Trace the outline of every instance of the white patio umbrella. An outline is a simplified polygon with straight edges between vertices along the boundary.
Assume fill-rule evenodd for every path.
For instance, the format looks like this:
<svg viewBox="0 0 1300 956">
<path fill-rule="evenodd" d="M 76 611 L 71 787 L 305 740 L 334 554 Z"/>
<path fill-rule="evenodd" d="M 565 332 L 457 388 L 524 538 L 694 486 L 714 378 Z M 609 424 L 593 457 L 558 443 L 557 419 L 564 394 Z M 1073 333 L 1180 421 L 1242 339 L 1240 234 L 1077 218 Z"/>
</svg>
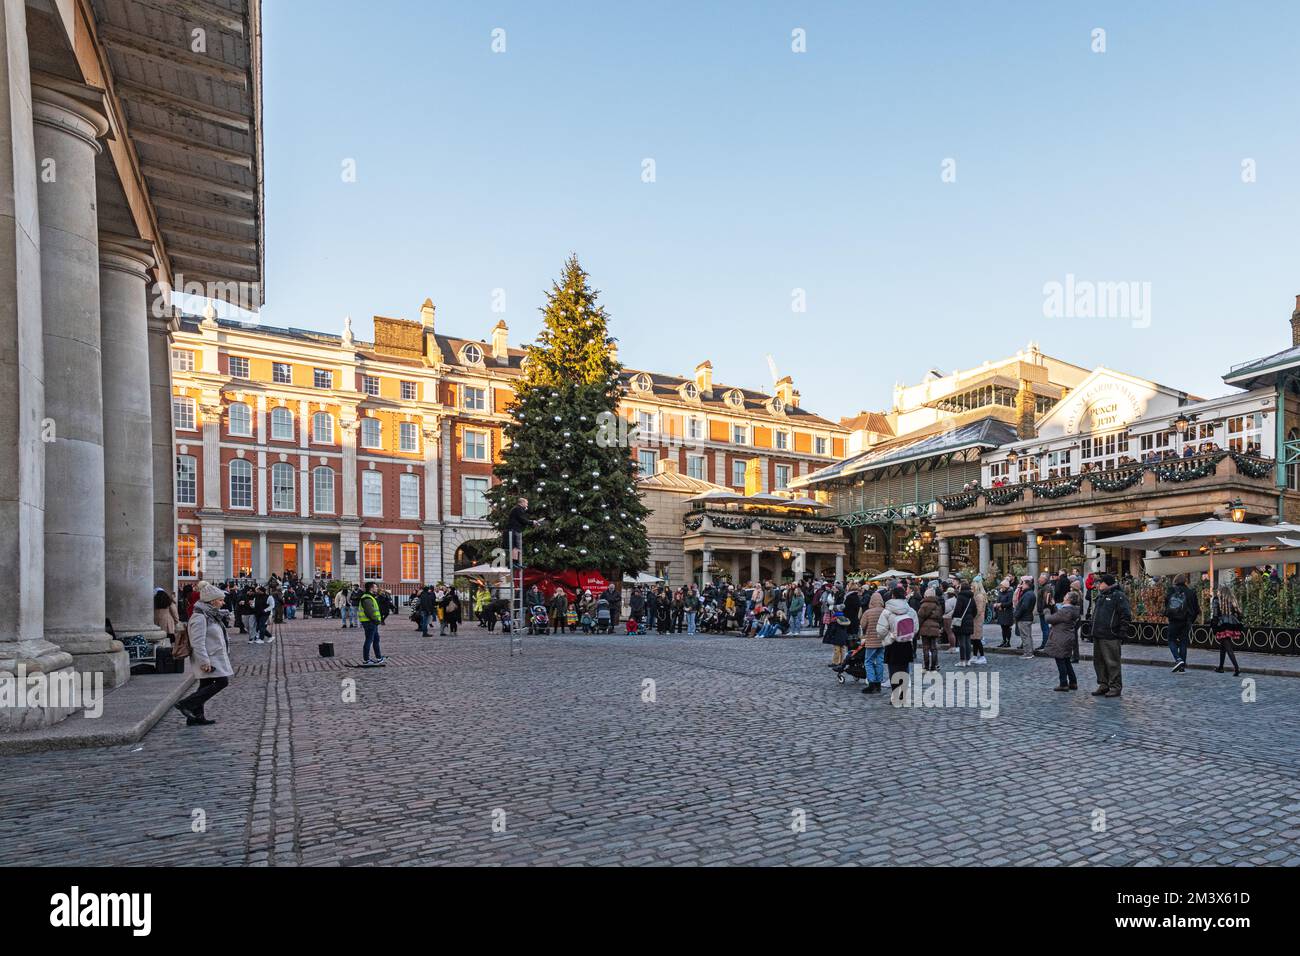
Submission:
<svg viewBox="0 0 1300 956">
<path fill-rule="evenodd" d="M 906 572 L 890 569 L 870 578 L 871 581 L 880 581 L 887 580 L 891 578 L 908 578 L 913 576 L 910 572 Z"/>
<path fill-rule="evenodd" d="M 498 567 L 488 564 L 479 564 L 468 568 L 458 569 L 454 572 L 457 575 L 509 575 L 509 569 L 505 567 Z"/>
<path fill-rule="evenodd" d="M 666 579 L 644 572 L 638 572 L 635 576 L 625 574 L 623 577 L 623 583 L 638 585 L 643 584 L 662 583 Z"/>
<path fill-rule="evenodd" d="M 1093 541 L 1094 546 L 1133 546 L 1152 551 L 1173 550 L 1187 550 L 1202 551 L 1208 555 L 1210 580 L 1214 582 L 1214 555 L 1232 549 L 1250 547 L 1283 546 L 1282 537 L 1288 532 L 1277 526 L 1258 525 L 1217 519 L 1208 519 L 1186 524 L 1159 528 Z"/>
</svg>

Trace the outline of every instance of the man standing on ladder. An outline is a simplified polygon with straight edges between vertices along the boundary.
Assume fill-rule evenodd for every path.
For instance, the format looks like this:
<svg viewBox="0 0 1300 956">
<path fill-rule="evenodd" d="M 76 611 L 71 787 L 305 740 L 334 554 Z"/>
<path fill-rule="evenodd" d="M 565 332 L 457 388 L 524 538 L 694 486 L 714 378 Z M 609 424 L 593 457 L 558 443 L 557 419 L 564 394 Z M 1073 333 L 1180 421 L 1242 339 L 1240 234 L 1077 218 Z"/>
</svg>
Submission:
<svg viewBox="0 0 1300 956">
<path fill-rule="evenodd" d="M 505 546 L 510 556 L 511 570 L 517 570 L 522 568 L 522 536 L 525 528 L 535 525 L 538 519 L 533 519 L 528 516 L 528 507 L 529 503 L 527 497 L 520 497 L 515 505 L 508 514 L 507 521 Z"/>
</svg>

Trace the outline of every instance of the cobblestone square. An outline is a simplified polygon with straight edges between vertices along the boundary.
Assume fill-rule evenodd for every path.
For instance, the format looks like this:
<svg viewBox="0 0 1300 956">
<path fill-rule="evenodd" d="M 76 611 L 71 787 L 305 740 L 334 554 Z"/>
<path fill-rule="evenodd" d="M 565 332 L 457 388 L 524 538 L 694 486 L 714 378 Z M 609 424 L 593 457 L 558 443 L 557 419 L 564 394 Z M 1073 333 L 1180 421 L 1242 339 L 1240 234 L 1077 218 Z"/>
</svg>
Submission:
<svg viewBox="0 0 1300 956">
<path fill-rule="evenodd" d="M 457 637 L 423 639 L 396 616 L 385 632 L 386 669 L 356 670 L 361 632 L 325 622 L 289 622 L 272 646 L 250 646 L 232 634 L 237 677 L 209 707 L 213 727 L 189 728 L 170 714 L 139 745 L 0 758 L 0 863 L 13 864 L 425 865 L 434 864 L 765 864 L 1294 865 L 1300 861 L 1300 761 L 1297 757 L 1300 682 L 1286 677 L 1256 677 L 1252 704 L 1231 676 L 1196 671 L 1177 678 L 1161 667 L 1127 666 L 1124 698 L 1094 701 L 1087 661 L 1078 693 L 1054 694 L 1055 668 L 1049 659 L 989 658 L 999 677 L 999 715 L 986 720 L 977 709 L 898 709 L 836 682 L 817 639 L 748 640 L 697 636 L 528 638 L 522 656 L 510 657 L 506 638 L 468 626 Z M 321 660 L 315 645 L 331 638 L 341 656 Z M 348 680 L 355 681 L 356 702 L 343 701 Z"/>
</svg>

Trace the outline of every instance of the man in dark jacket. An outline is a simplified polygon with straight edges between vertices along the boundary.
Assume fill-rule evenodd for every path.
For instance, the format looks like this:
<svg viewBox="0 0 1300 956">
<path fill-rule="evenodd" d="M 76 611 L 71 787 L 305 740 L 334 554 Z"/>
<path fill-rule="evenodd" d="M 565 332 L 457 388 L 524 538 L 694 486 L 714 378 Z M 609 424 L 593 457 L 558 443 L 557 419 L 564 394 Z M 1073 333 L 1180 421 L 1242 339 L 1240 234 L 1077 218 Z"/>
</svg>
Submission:
<svg viewBox="0 0 1300 956">
<path fill-rule="evenodd" d="M 1023 657 L 1031 658 L 1035 655 L 1032 634 L 1032 627 L 1036 602 L 1035 586 L 1032 578 L 1024 576 L 1021 580 L 1018 598 L 1014 608 L 1014 617 L 1016 632 L 1020 639 L 1020 647 Z"/>
<path fill-rule="evenodd" d="M 1172 673 L 1184 673 L 1186 669 L 1187 652 L 1192 624 L 1201 616 L 1197 593 L 1187 585 L 1187 574 L 1180 573 L 1174 578 L 1174 582 L 1166 596 L 1167 639 L 1174 661 Z"/>
<path fill-rule="evenodd" d="M 419 617 L 419 628 L 422 636 L 429 637 L 429 622 L 437 617 L 438 598 L 433 588 L 427 585 L 422 589 L 417 602 L 417 610 Z"/>
<path fill-rule="evenodd" d="M 1107 572 L 1098 578 L 1091 634 L 1094 647 L 1094 666 L 1098 681 L 1098 686 L 1091 696 L 1120 697 L 1122 690 L 1121 655 L 1121 638 L 1127 634 L 1128 626 L 1132 619 L 1131 608 L 1127 597 L 1116 584 L 1116 578 Z"/>
<path fill-rule="evenodd" d="M 537 520 L 530 517 L 528 511 L 529 503 L 527 497 L 520 497 L 508 514 L 505 532 L 505 546 L 511 557 L 511 568 L 517 568 L 521 566 L 521 559 L 522 535 L 526 529 L 536 524 Z"/>
</svg>

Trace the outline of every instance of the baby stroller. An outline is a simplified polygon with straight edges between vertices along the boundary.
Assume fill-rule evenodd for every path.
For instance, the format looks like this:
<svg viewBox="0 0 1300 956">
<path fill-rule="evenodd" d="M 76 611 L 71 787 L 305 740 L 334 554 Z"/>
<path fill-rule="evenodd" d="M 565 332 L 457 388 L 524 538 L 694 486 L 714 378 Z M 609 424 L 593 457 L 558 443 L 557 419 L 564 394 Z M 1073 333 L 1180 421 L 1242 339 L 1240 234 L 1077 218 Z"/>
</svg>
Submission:
<svg viewBox="0 0 1300 956">
<path fill-rule="evenodd" d="M 865 664 L 866 654 L 866 646 L 860 643 L 842 663 L 833 667 L 838 683 L 844 684 L 846 674 L 852 677 L 856 683 L 866 678 Z"/>
<path fill-rule="evenodd" d="M 609 631 L 611 627 L 611 613 L 609 607 L 608 601 L 603 597 L 598 600 L 596 605 L 597 611 L 597 633 L 605 633 Z"/>
<path fill-rule="evenodd" d="M 550 624 L 548 612 L 544 605 L 533 605 L 529 626 L 529 634 L 544 634 L 548 633 Z"/>
</svg>

